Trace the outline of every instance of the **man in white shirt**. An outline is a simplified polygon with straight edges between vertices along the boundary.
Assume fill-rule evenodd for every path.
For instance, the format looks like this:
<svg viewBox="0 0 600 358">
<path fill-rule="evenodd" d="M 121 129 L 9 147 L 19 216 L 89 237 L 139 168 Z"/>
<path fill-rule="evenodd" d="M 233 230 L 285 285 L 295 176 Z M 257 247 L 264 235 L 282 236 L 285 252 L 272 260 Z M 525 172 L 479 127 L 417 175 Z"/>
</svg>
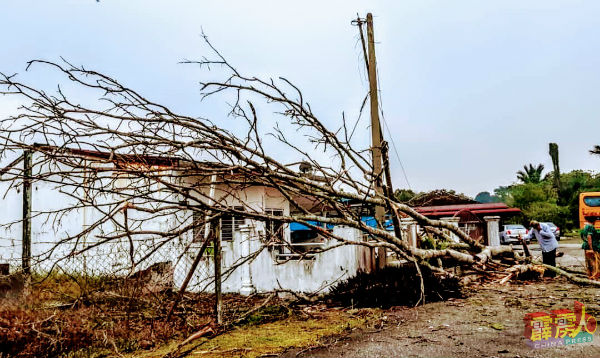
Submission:
<svg viewBox="0 0 600 358">
<path fill-rule="evenodd" d="M 543 263 L 552 266 L 556 267 L 556 251 L 558 247 L 558 243 L 553 233 L 548 225 L 539 223 L 533 219 L 530 223 L 531 230 L 529 231 L 528 235 L 523 238 L 526 240 L 531 240 L 535 235 L 535 237 L 540 245 L 542 251 Z M 555 277 L 555 272 L 548 270 L 544 272 L 544 277 Z"/>
</svg>

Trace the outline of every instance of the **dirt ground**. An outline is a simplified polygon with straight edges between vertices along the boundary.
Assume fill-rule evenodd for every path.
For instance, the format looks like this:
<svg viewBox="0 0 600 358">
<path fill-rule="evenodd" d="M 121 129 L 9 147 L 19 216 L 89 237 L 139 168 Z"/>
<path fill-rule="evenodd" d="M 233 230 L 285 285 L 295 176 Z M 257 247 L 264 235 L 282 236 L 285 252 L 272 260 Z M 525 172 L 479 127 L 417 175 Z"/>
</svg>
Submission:
<svg viewBox="0 0 600 358">
<path fill-rule="evenodd" d="M 461 357 L 600 357 L 600 329 L 596 330 L 592 344 L 577 344 L 565 347 L 533 349 L 525 344 L 523 317 L 528 313 L 561 309 L 573 309 L 574 300 L 578 300 L 586 305 L 586 311 L 600 320 L 600 288 L 584 287 L 571 284 L 563 277 L 548 281 L 526 282 L 512 282 L 506 285 L 487 283 L 468 290 L 466 298 L 428 304 L 414 308 L 398 308 L 387 311 L 389 322 L 383 329 L 357 332 L 332 344 L 297 355 L 311 357 Z M 582 269 L 583 255 L 577 241 L 560 249 L 566 254 L 558 262 L 572 269 Z M 534 256 L 539 255 L 539 248 L 532 246 Z M 291 351 L 283 356 L 296 356 Z"/>
<path fill-rule="evenodd" d="M 428 304 L 415 308 L 401 308 L 389 311 L 389 320 L 396 323 L 379 331 L 358 333 L 334 345 L 304 353 L 299 356 L 308 357 L 456 357 L 600 357 L 600 339 L 596 331 L 595 341 L 588 345 L 581 344 L 564 347 L 533 350 L 525 344 L 523 316 L 527 313 L 565 308 L 572 309 L 574 300 L 578 300 L 586 305 L 586 310 L 600 319 L 600 307 L 598 303 L 600 291 L 594 288 L 583 288 L 569 284 L 564 279 L 557 279 L 550 283 L 540 283 L 500 286 L 496 284 L 489 284 L 473 290 L 468 298 Z"/>
</svg>

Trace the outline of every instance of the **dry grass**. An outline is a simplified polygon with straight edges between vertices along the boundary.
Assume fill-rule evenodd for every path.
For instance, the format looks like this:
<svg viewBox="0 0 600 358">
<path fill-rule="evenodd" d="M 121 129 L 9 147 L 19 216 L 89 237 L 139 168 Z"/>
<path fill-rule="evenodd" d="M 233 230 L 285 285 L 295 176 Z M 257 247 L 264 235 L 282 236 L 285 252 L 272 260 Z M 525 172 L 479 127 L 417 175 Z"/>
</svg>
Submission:
<svg viewBox="0 0 600 358">
<path fill-rule="evenodd" d="M 26 295 L 3 299 L 0 305 L 0 357 L 34 357 L 38 358 L 61 357 L 78 358 L 127 357 L 162 357 L 176 349 L 178 344 L 212 319 L 214 297 L 209 294 L 186 294 L 170 320 L 165 319 L 176 294 L 170 291 L 143 295 L 140 288 L 113 278 L 74 277 L 63 275 L 54 275 L 33 285 Z M 300 305 L 276 298 L 241 321 L 237 321 L 246 312 L 264 303 L 265 296 L 246 297 L 228 294 L 224 296 L 224 317 L 227 324 L 217 328 L 218 336 L 199 339 L 182 348 L 176 356 L 213 357 L 254 357 L 281 352 L 294 347 L 307 347 L 321 344 L 323 337 L 335 336 L 352 329 L 365 326 L 377 319 L 381 311 L 369 309 L 346 310 L 316 306 Z"/>
<path fill-rule="evenodd" d="M 67 357 L 112 357 L 161 347 L 174 341 L 181 341 L 211 320 L 214 298 L 209 294 L 187 294 L 169 321 L 165 319 L 176 294 L 169 291 L 151 294 L 143 293 L 140 288 L 114 279 L 72 277 L 61 275 L 53 275 L 43 282 L 33 285 L 27 294 L 17 297 L 2 299 L 0 306 L 0 356 L 41 358 L 62 356 Z M 264 298 L 259 296 L 248 298 L 237 295 L 224 295 L 225 319 L 231 321 L 263 302 Z M 282 309 L 279 300 L 275 299 L 263 314 L 250 316 L 243 324 L 255 324 L 288 316 L 288 309 Z"/>
<path fill-rule="evenodd" d="M 231 330 L 213 338 L 201 338 L 191 343 L 179 351 L 178 357 L 204 357 L 208 358 L 225 357 L 246 357 L 251 358 L 281 353 L 292 348 L 302 348 L 320 346 L 326 338 L 350 332 L 357 328 L 366 327 L 379 321 L 382 311 L 375 309 L 345 310 L 308 307 L 314 311 L 307 313 L 307 309 L 298 311 L 287 318 L 263 324 L 248 324 Z M 173 343 L 155 351 L 142 354 L 138 352 L 128 357 L 153 358 L 159 358 L 175 350 L 177 342 Z"/>
</svg>

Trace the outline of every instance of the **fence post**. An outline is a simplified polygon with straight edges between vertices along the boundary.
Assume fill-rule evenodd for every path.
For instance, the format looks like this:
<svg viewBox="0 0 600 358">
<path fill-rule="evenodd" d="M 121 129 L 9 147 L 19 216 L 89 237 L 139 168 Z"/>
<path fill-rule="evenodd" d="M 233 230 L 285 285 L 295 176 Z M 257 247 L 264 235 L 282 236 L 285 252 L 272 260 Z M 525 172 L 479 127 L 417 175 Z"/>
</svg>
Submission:
<svg viewBox="0 0 600 358">
<path fill-rule="evenodd" d="M 24 169 L 23 172 L 23 207 L 22 220 L 23 218 L 22 227 L 22 269 L 25 276 L 29 276 L 31 269 L 30 263 L 31 253 L 31 211 L 32 207 L 31 202 L 31 198 L 32 154 L 30 150 L 25 150 L 23 156 Z"/>
<path fill-rule="evenodd" d="M 487 237 L 488 239 L 487 244 L 490 246 L 500 246 L 499 229 L 499 224 L 500 216 L 484 216 L 483 218 L 487 224 Z"/>
<path fill-rule="evenodd" d="M 252 294 L 256 291 L 252 283 L 252 278 L 250 266 L 250 262 L 246 262 L 240 266 L 242 279 L 240 293 L 245 296 L 248 296 Z M 234 243 L 237 245 L 241 245 L 242 257 L 247 259 L 250 255 L 250 237 L 251 229 L 250 225 L 239 225 L 239 235 L 236 237 L 240 239 Z"/>
<path fill-rule="evenodd" d="M 220 225 L 216 225 L 215 230 L 215 234 L 213 235 L 214 241 L 214 263 L 215 285 L 215 320 L 217 324 L 222 324 L 222 304 L 221 281 L 222 277 L 221 276 L 221 234 Z"/>
</svg>

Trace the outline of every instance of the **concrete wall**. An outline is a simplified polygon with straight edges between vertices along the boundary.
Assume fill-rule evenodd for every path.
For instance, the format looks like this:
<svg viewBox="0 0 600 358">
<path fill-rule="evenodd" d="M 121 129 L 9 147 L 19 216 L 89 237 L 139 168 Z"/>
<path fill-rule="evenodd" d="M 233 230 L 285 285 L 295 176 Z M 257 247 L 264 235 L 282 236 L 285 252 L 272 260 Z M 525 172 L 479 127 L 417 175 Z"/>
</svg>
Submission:
<svg viewBox="0 0 600 358">
<path fill-rule="evenodd" d="M 104 214 L 93 208 L 75 209 L 58 218 L 37 214 L 44 211 L 61 209 L 77 204 L 74 199 L 58 191 L 55 183 L 37 182 L 33 184 L 32 205 L 32 269 L 44 273 L 56 265 L 66 271 L 73 273 L 84 272 L 89 275 L 128 274 L 130 265 L 129 238 L 124 238 L 105 243 L 76 256 L 69 256 L 70 252 L 99 243 L 104 235 L 113 234 L 118 228 L 114 223 L 108 222 L 97 228 L 77 242 L 71 240 L 58 244 L 67 237 L 78 233 L 101 218 Z M 369 250 L 358 246 L 345 246 L 317 255 L 313 260 L 292 260 L 284 264 L 277 260 L 277 253 L 271 249 L 265 249 L 247 266 L 248 270 L 237 270 L 227 275 L 223 284 L 223 292 L 240 292 L 244 278 L 249 275 L 254 289 L 260 291 L 268 291 L 280 288 L 311 292 L 326 286 L 339 279 L 347 278 L 358 271 L 361 257 L 370 255 Z M 201 243 L 192 243 L 192 230 L 167 241 L 157 235 L 134 236 L 134 260 L 139 260 L 154 248 L 160 246 L 149 259 L 135 269 L 143 269 L 157 262 L 172 261 L 175 271 L 175 286 L 180 287 Z M 8 191 L 8 183 L 1 182 L 0 189 L 7 193 L 0 203 L 0 262 L 10 262 L 12 271 L 19 268 L 21 263 L 21 237 L 22 193 L 13 188 Z M 238 191 L 233 197 L 223 188 L 215 187 L 214 199 L 229 206 L 242 205 L 259 212 L 270 209 L 281 209 L 286 216 L 290 210 L 289 204 L 276 190 L 262 187 L 251 187 Z M 223 273 L 227 274 L 228 269 L 244 258 L 243 244 L 248 241 L 250 253 L 259 250 L 265 230 L 263 222 L 245 220 L 251 229 L 246 238 L 237 231 L 232 242 L 222 242 L 223 254 Z M 180 228 L 192 222 L 191 212 L 181 211 L 162 217 L 156 217 L 130 210 L 130 219 L 137 219 L 141 229 L 165 232 Z M 214 270 L 212 258 L 207 256 L 201 262 L 189 287 L 193 291 L 213 291 L 212 278 Z M 358 231 L 350 228 L 336 227 L 333 232 L 348 239 L 360 241 L 362 237 Z M 205 186 L 200 190 L 204 196 L 209 194 L 210 186 Z M 123 220 L 123 214 L 119 213 L 114 217 L 118 221 Z M 335 242 L 325 241 L 324 248 Z M 291 233 L 286 229 L 285 235 L 288 240 Z M 107 201 L 116 199 L 112 195 Z M 128 183 L 120 183 L 126 188 Z"/>
<path fill-rule="evenodd" d="M 254 291 L 265 292 L 280 289 L 287 289 L 299 292 L 314 292 L 320 290 L 326 291 L 332 283 L 348 278 L 356 274 L 360 268 L 358 257 L 370 250 L 355 244 L 336 248 L 317 255 L 312 259 L 282 261 L 278 260 L 275 252 L 267 248 L 263 249 L 260 253 L 249 265 L 249 277 Z M 222 242 L 222 270 L 225 279 L 222 286 L 223 292 L 240 292 L 245 279 L 243 270 L 238 269 L 225 276 L 229 268 L 245 258 L 242 248 L 245 240 L 249 240 L 250 253 L 254 253 L 261 249 L 260 229 L 256 229 L 260 223 L 249 221 L 250 225 L 255 224 L 247 238 L 239 232 L 236 233 L 234 242 Z M 190 285 L 192 291 L 213 291 L 212 277 L 214 270 L 214 263 L 211 257 L 206 257 L 201 263 Z M 360 232 L 352 228 L 336 227 L 333 233 L 352 240 L 360 240 L 361 236 Z M 334 245 L 334 241 L 326 241 L 323 247 Z M 190 251 L 189 256 L 195 256 Z M 177 286 L 182 283 L 176 282 Z"/>
</svg>

